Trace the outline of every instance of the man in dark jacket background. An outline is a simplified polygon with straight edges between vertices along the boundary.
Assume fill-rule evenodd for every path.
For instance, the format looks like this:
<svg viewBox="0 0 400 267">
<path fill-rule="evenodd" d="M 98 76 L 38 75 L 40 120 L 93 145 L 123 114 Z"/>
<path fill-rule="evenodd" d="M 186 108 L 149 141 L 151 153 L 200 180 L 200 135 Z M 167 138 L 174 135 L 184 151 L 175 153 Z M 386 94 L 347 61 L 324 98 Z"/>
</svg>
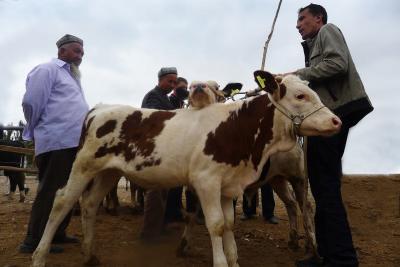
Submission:
<svg viewBox="0 0 400 267">
<path fill-rule="evenodd" d="M 174 105 L 175 109 L 183 108 L 184 106 L 184 100 L 188 98 L 189 92 L 187 89 L 188 87 L 188 83 L 186 79 L 182 77 L 178 77 L 177 80 L 177 84 L 173 91 L 170 95 L 169 98 L 170 102 Z"/>
<path fill-rule="evenodd" d="M 300 8 L 296 27 L 304 40 L 302 44 L 304 50 L 306 67 L 293 72 L 301 78 L 310 82 L 309 86 L 318 94 L 324 104 L 338 115 L 343 122 L 341 131 L 336 135 L 329 137 L 309 137 L 307 147 L 307 163 L 310 186 L 316 205 L 315 222 L 318 251 L 323 258 L 322 262 L 314 258 L 298 261 L 295 266 L 302 267 L 327 266 L 344 267 L 353 267 L 358 266 L 357 254 L 354 248 L 350 229 L 341 194 L 342 158 L 350 128 L 355 125 L 366 115 L 373 110 L 372 106 L 356 69 L 343 35 L 339 28 L 333 24 L 327 22 L 327 12 L 321 5 L 311 4 L 303 8 Z"/>
<path fill-rule="evenodd" d="M 158 238 L 163 230 L 164 225 L 166 205 L 168 193 L 168 190 L 150 189 L 145 192 L 144 211 L 144 223 L 140 238 L 147 241 Z M 174 67 L 167 67 L 165 68 L 161 68 L 158 74 L 158 85 L 146 94 L 142 102 L 142 108 L 147 108 L 165 110 L 171 110 L 175 109 L 174 105 L 169 101 L 168 94 L 176 87 L 177 81 L 177 69 Z"/>
<path fill-rule="evenodd" d="M 183 186 L 173 188 L 169 189 L 166 204 L 165 219 L 165 223 L 181 222 L 183 221 L 183 217 L 181 209 L 182 209 L 182 198 Z M 177 109 L 184 108 L 184 100 L 188 98 L 189 93 L 187 89 L 188 83 L 186 79 L 182 77 L 177 77 L 177 82 L 175 87 L 169 97 L 170 101 L 176 110 Z"/>
<path fill-rule="evenodd" d="M 142 102 L 142 108 L 158 109 L 163 110 L 171 110 L 176 109 L 169 100 L 168 95 L 175 87 L 177 83 L 177 69 L 174 67 L 168 67 L 166 68 L 161 68 L 158 74 L 158 85 L 153 89 L 146 94 Z"/>
</svg>

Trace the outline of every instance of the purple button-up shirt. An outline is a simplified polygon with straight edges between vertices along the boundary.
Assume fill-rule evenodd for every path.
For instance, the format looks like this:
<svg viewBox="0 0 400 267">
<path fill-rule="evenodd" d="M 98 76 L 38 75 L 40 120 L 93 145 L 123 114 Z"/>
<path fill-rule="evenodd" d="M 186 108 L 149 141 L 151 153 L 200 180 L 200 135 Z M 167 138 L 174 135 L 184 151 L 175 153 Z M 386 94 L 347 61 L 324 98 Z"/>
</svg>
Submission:
<svg viewBox="0 0 400 267">
<path fill-rule="evenodd" d="M 26 82 L 26 90 L 22 104 L 25 117 L 27 123 L 24 129 L 23 136 L 24 140 L 34 140 L 35 144 L 35 154 L 38 155 L 50 151 L 76 147 L 78 146 L 83 122 L 88 110 L 88 105 L 86 101 L 79 81 L 72 76 L 70 69 L 70 64 L 58 59 L 54 59 L 50 62 L 46 63 L 37 66 L 28 74 Z"/>
</svg>

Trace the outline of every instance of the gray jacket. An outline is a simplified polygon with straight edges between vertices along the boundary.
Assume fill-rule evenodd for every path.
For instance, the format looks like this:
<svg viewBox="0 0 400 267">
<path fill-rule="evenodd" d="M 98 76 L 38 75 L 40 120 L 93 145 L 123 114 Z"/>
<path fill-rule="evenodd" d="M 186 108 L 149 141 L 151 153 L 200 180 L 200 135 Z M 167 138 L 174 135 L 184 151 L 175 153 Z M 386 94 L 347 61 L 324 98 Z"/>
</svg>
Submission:
<svg viewBox="0 0 400 267">
<path fill-rule="evenodd" d="M 317 35 L 312 39 L 307 40 L 302 43 L 305 55 L 306 67 L 295 71 L 302 79 L 310 81 L 310 86 L 320 97 L 323 103 L 337 114 L 350 127 L 354 125 L 366 115 L 373 110 L 371 103 L 364 89 L 364 87 L 355 66 L 343 35 L 338 27 L 330 23 L 321 27 Z"/>
<path fill-rule="evenodd" d="M 146 108 L 164 110 L 171 110 L 175 109 L 175 108 L 168 98 L 167 93 L 158 86 L 156 86 L 156 87 L 147 93 L 144 98 L 142 102 L 142 108 Z"/>
</svg>

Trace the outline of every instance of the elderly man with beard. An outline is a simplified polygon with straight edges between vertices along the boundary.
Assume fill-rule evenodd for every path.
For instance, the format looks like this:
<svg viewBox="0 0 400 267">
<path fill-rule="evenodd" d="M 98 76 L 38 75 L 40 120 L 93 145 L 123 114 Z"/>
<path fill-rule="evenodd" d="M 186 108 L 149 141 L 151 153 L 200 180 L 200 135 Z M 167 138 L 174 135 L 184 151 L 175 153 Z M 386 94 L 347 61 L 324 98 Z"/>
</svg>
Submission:
<svg viewBox="0 0 400 267">
<path fill-rule="evenodd" d="M 27 122 L 23 134 L 25 140 L 34 141 L 36 162 L 39 171 L 38 176 L 39 183 L 36 197 L 33 204 L 26 236 L 19 249 L 20 253 L 33 253 L 41 238 L 51 211 L 56 191 L 66 185 L 77 152 L 83 121 L 89 109 L 81 86 L 79 69 L 84 53 L 83 42 L 80 38 L 67 34 L 56 42 L 58 49 L 58 58 L 46 63 L 36 66 L 28 75 L 26 81 L 26 90 L 22 103 L 24 114 Z M 53 243 L 79 243 L 77 237 L 67 236 L 65 232 L 70 220 L 71 214 L 69 214 L 60 225 L 53 239 Z M 51 253 L 62 253 L 64 248 L 53 245 L 50 250 Z"/>
</svg>

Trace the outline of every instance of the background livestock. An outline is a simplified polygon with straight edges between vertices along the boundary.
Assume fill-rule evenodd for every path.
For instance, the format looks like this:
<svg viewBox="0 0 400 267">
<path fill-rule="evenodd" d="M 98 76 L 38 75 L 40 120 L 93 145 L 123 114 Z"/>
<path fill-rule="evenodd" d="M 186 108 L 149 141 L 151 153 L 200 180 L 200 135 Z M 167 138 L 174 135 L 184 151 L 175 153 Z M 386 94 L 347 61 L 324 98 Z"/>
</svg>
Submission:
<svg viewBox="0 0 400 267">
<path fill-rule="evenodd" d="M 343 189 L 344 201 L 347 208 L 356 248 L 359 255 L 362 267 L 374 267 L 378 266 L 391 267 L 400 266 L 400 194 L 400 175 L 354 175 L 343 177 Z M 176 266 L 180 267 L 191 266 L 212 266 L 212 257 L 209 236 L 204 226 L 195 226 L 195 235 L 196 249 L 190 253 L 190 257 L 184 258 L 176 258 L 175 253 L 183 228 L 183 224 L 170 225 L 168 232 L 157 245 L 142 245 L 139 240 L 139 234 L 143 221 L 143 216 L 132 215 L 128 207 L 130 200 L 129 192 L 125 191 L 123 182 L 120 186 L 119 192 L 121 203 L 120 214 L 118 217 L 108 216 L 102 209 L 97 219 L 96 229 L 97 251 L 104 266 L 122 267 L 127 266 Z M 281 219 L 279 225 L 272 225 L 264 223 L 261 218 L 244 222 L 236 220 L 235 231 L 236 239 L 239 249 L 239 263 L 242 267 L 251 266 L 293 266 L 294 260 L 303 255 L 302 251 L 292 252 L 287 249 L 287 216 L 283 204 L 276 198 L 277 204 L 276 212 Z M 30 255 L 18 254 L 17 248 L 25 233 L 32 201 L 36 192 L 29 194 L 26 203 L 9 202 L 4 195 L 6 188 L 5 177 L 0 177 L 0 266 L 28 266 L 30 262 Z M 49 255 L 48 262 L 49 267 L 55 266 L 59 267 L 82 266 L 83 258 L 80 253 L 80 246 L 74 245 L 66 245 L 64 254 Z M 81 229 L 80 218 L 73 217 L 69 233 L 76 234 L 81 238 Z M 28 177 L 27 183 L 35 192 L 36 181 Z M 237 206 L 237 216 L 241 215 L 241 207 Z"/>
</svg>

